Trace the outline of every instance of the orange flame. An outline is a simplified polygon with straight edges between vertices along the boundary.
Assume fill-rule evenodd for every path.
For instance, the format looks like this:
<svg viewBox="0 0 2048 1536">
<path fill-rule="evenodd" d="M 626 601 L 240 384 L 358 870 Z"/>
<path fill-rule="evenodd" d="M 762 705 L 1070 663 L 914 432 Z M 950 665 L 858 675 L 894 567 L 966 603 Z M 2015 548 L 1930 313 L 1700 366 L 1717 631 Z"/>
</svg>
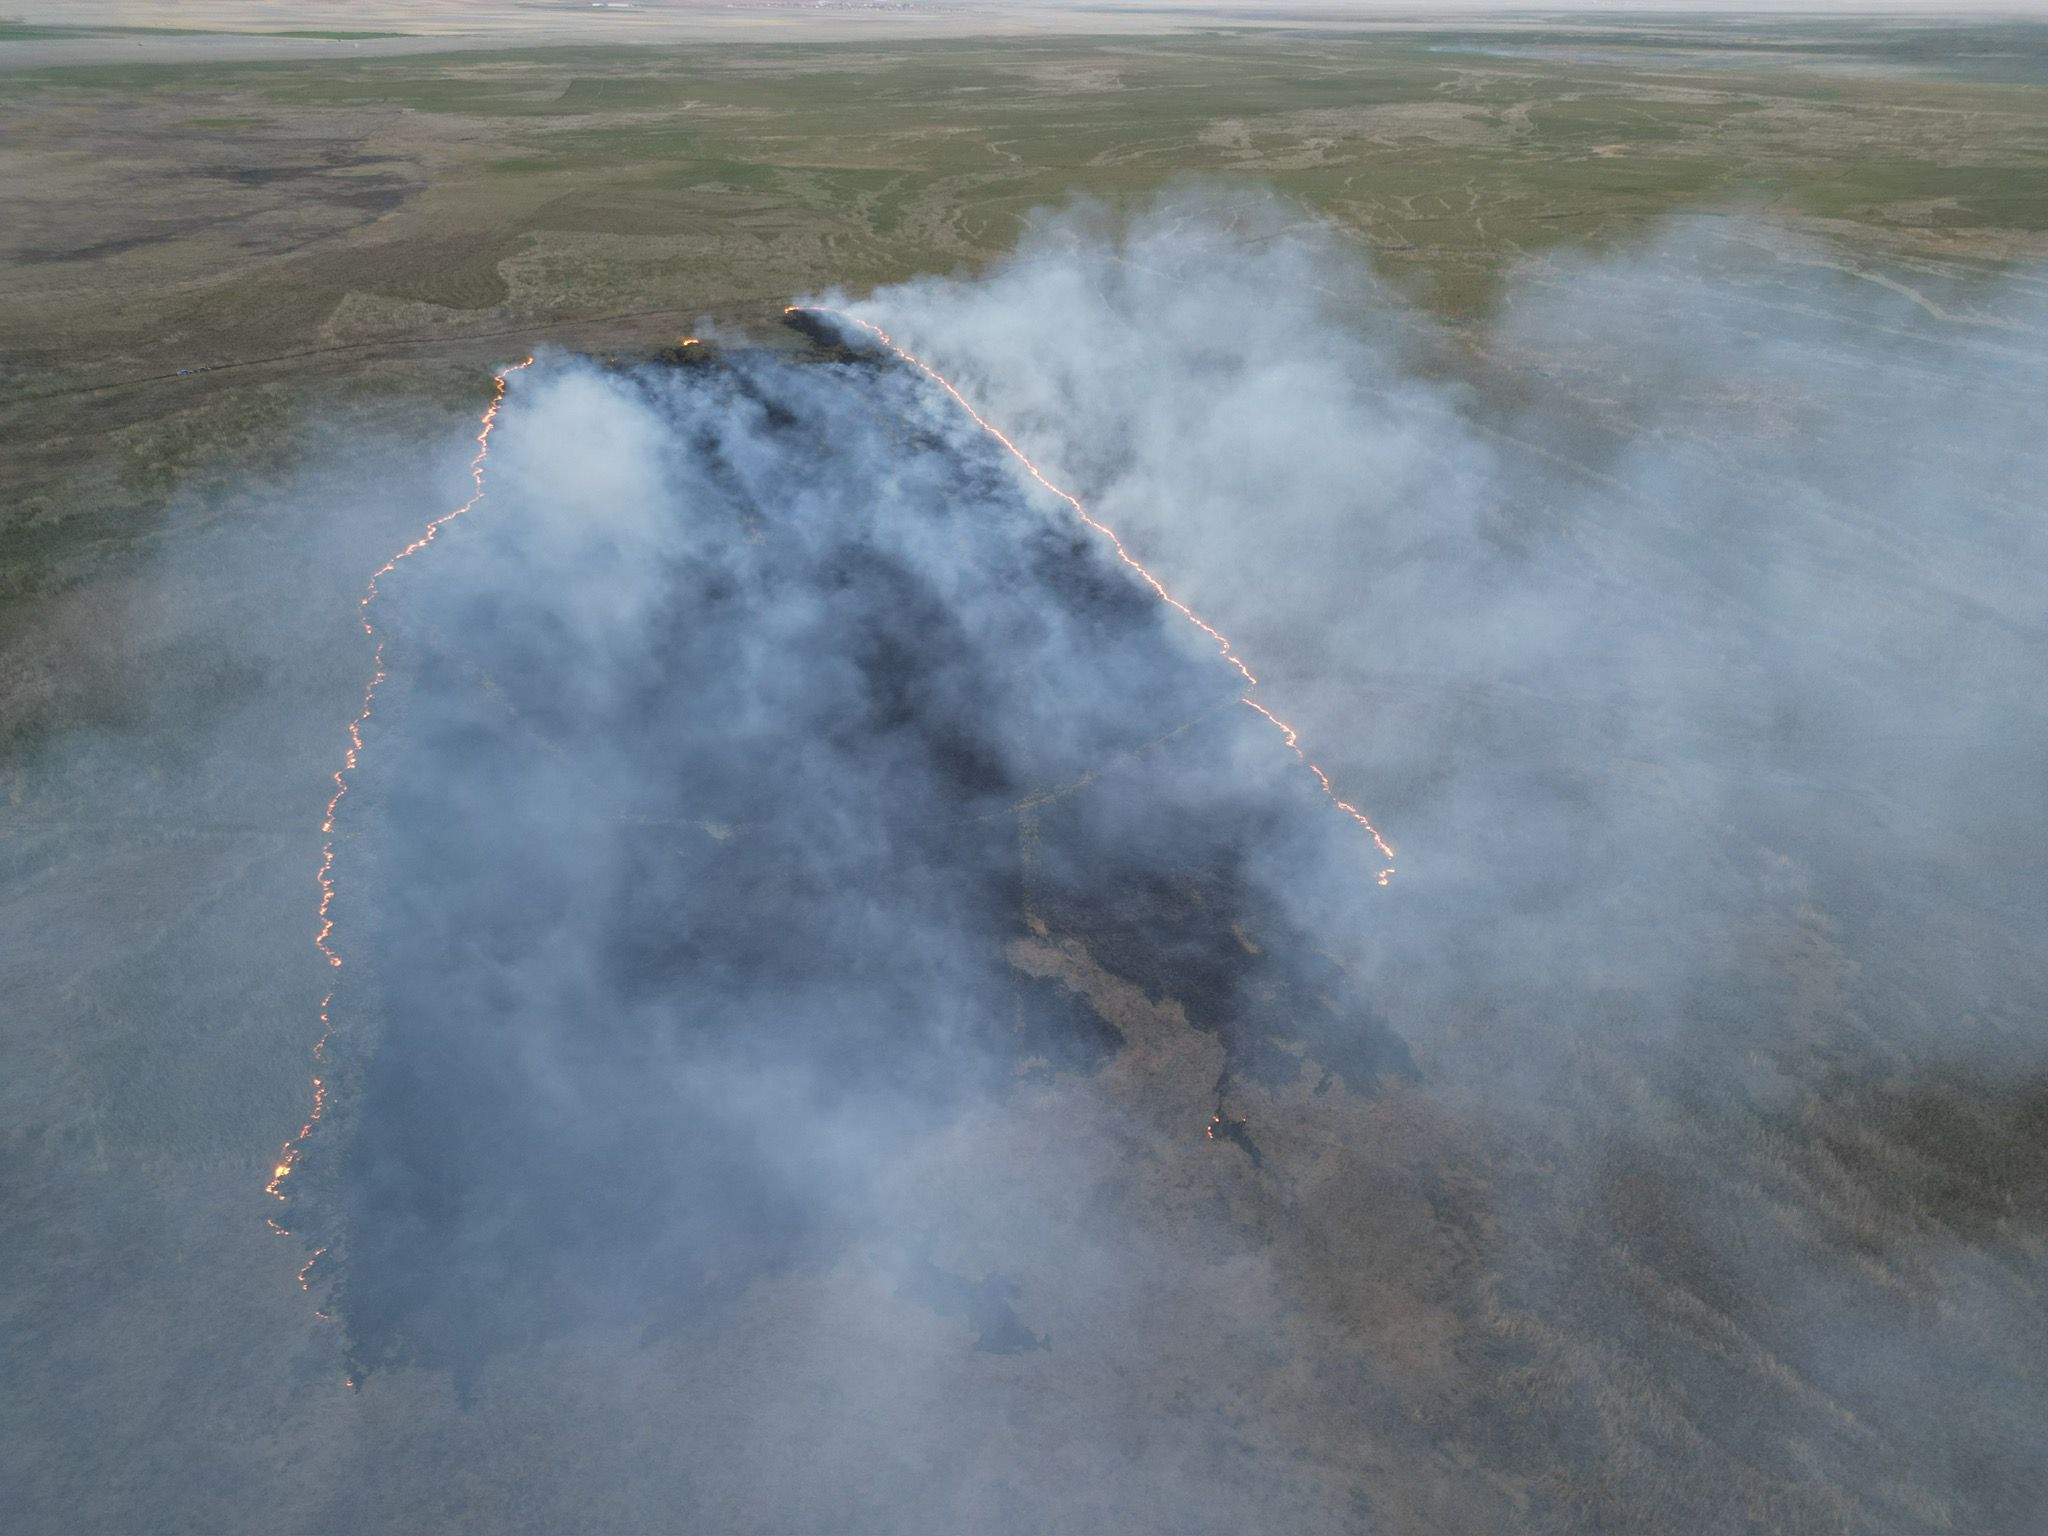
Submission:
<svg viewBox="0 0 2048 1536">
<path fill-rule="evenodd" d="M 1386 887 L 1395 871 L 1394 851 L 1362 809 L 1339 797 L 1322 769 L 1306 757 L 1295 730 L 1248 694 L 1259 680 L 1223 634 L 1180 600 L 1144 565 L 1133 556 L 1113 530 L 1093 517 L 1075 496 L 1050 480 L 1010 437 L 985 418 L 952 382 L 925 361 L 896 343 L 881 327 L 844 311 L 824 306 L 788 305 L 783 312 L 829 315 L 865 330 L 897 358 L 913 366 L 941 387 L 980 428 L 999 442 L 1039 485 L 1066 503 L 1086 526 L 1108 541 L 1119 560 L 1139 576 L 1159 598 L 1216 643 L 1220 653 L 1241 675 L 1248 690 L 1242 701 L 1281 731 L 1286 746 L 1313 772 L 1324 795 L 1363 829 L 1386 862 L 1376 875 L 1378 885 Z"/>
<path fill-rule="evenodd" d="M 477 450 L 469 466 L 474 491 L 464 503 L 427 522 L 421 534 L 372 571 L 359 604 L 359 619 L 366 635 L 374 641 L 370 674 L 359 713 L 347 726 L 348 744 L 340 767 L 332 775 L 335 790 L 325 807 L 321 831 L 326 838 L 316 876 L 319 892 L 315 945 L 331 967 L 340 968 L 343 957 L 329 942 L 336 924 L 330 912 L 335 895 L 335 847 L 332 837 L 339 807 L 349 788 L 347 775 L 357 767 L 364 749 L 363 727 L 371 715 L 377 691 L 387 676 L 382 664 L 384 644 L 370 621 L 369 611 L 379 593 L 379 582 L 402 561 L 433 543 L 442 527 L 473 509 L 482 500 L 489 441 L 507 391 L 509 375 L 533 364 L 530 357 L 495 376 L 493 398 L 480 419 Z M 282 1186 L 299 1164 L 305 1144 L 326 1110 L 328 1086 L 323 1077 L 313 1077 L 313 1103 L 299 1131 L 284 1143 L 265 1191 L 281 1202 L 287 1199 Z M 323 1061 L 333 1030 L 330 1012 L 334 993 L 331 988 L 321 1000 L 318 1017 L 323 1029 L 311 1051 L 315 1061 Z M 317 1249 L 298 1274 L 302 1290 L 310 1291 L 309 1273 L 326 1248 Z M 272 1217 L 265 1222 L 278 1235 L 289 1235 L 289 1230 Z"/>
</svg>

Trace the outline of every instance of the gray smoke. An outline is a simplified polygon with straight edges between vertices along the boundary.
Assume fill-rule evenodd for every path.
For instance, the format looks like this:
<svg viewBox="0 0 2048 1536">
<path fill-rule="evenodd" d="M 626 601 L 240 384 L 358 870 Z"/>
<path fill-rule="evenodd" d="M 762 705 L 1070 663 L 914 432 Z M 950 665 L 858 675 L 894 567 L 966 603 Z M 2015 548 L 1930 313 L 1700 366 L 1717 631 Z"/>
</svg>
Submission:
<svg viewBox="0 0 2048 1536">
<path fill-rule="evenodd" d="M 2038 1221 L 2024 1176 L 1971 1149 L 2022 1133 L 2037 1105 L 2042 746 L 2036 314 L 2020 289 L 1899 293 L 1752 233 L 1675 228 L 1644 253 L 1531 267 L 1478 340 L 1442 334 L 1281 204 L 1191 198 L 1128 221 L 1086 207 L 1049 221 L 993 274 L 888 290 L 853 305 L 935 366 L 1234 640 L 1320 764 L 1391 833 L 1403 868 L 1380 893 L 1372 850 L 1239 698 L 1237 674 L 945 395 L 853 328 L 814 330 L 824 361 L 756 355 L 622 379 L 552 360 L 507 407 L 490 515 L 420 576 L 374 799 L 376 935 L 337 1199 L 339 1300 L 359 1367 L 439 1373 L 481 1414 L 551 1351 L 606 1347 L 732 1392 L 715 1482 L 754 1525 L 803 1524 L 891 1445 L 919 1448 L 843 1520 L 857 1530 L 969 1517 L 1223 1529 L 1299 1498 L 1304 1522 L 1360 1519 L 1376 1483 L 1342 1470 L 1365 1444 L 1427 1488 L 1445 1444 L 1481 1442 L 1515 1476 L 1580 1467 L 1600 1492 L 1569 1518 L 1631 1521 L 1677 1497 L 1706 1529 L 1761 1501 L 1801 1528 L 1847 1508 L 1879 1529 L 1956 1498 L 1997 1529 L 2030 1509 L 2039 1396 L 2010 1365 L 2037 1345 L 2027 1262 L 1988 1221 Z M 1058 1436 L 1050 1468 L 1012 1456 L 1016 1422 L 1135 1426 L 1130 1440 Z M 793 1489 L 767 1468 L 830 1424 L 847 1463 Z M 1291 1496 L 1273 1457 L 1326 1434 L 1337 1448 Z M 731 1350 L 794 1327 L 802 1349 L 744 1373 Z M 1423 1499 L 1430 1519 L 1485 1520 L 1465 1489 Z M 1558 1404 L 1539 1427 L 1515 1404 L 1533 1381 Z M 1320 1361 L 1277 1407 L 1268 1398 L 1302 1358 Z"/>
<path fill-rule="evenodd" d="M 1640 253 L 1530 262 L 1478 335 L 1450 338 L 1392 300 L 1331 232 L 1287 224 L 1277 204 L 1173 205 L 1114 232 L 1100 210 L 1053 220 L 992 277 L 889 289 L 858 307 L 946 371 L 1263 666 L 1265 693 L 1397 838 L 1406 862 L 1388 918 L 1445 903 L 1434 932 L 1470 978 L 1477 945 L 1527 988 L 1555 969 L 1661 964 L 1667 1000 L 1765 900 L 1818 896 L 1838 920 L 1884 925 L 1882 950 L 1916 978 L 1917 1044 L 2033 1050 L 1990 1016 L 2041 981 L 2019 912 L 2039 912 L 2044 731 L 2040 408 L 2048 317 L 2029 278 L 1949 292 L 1936 278 L 1865 280 L 1820 251 L 1742 226 L 1673 227 Z M 1412 934 L 1386 962 L 1420 968 Z"/>
<path fill-rule="evenodd" d="M 376 767 L 353 814 L 376 817 L 373 883 L 346 891 L 342 922 L 373 914 L 366 990 L 341 989 L 368 1061 L 348 1093 L 337 1272 L 359 1363 L 444 1365 L 467 1394 L 516 1346 L 596 1324 L 701 1332 L 771 1278 L 829 1270 L 856 1249 L 995 1354 L 1048 1345 L 1011 1305 L 1064 1191 L 1034 1178 L 967 1251 L 916 1191 L 895 1188 L 903 1170 L 989 1099 L 1104 1066 L 1122 1039 L 1074 987 L 1018 961 L 1019 947 L 1088 935 L 1129 982 L 1174 996 L 1224 1052 L 1178 1129 L 1194 1139 L 1236 1081 L 1298 1080 L 1302 1061 L 1271 1048 L 1281 1014 L 1260 993 L 1299 984 L 1328 1015 L 1284 1030 L 1362 1092 L 1407 1055 L 1341 983 L 1287 952 L 1261 959 L 1229 932 L 1256 921 L 1273 941 L 1286 922 L 1242 871 L 1275 850 L 1300 849 L 1312 869 L 1338 816 L 1237 697 L 1237 674 L 1054 504 L 1026 495 L 996 443 L 908 371 L 861 360 L 801 364 L 736 351 L 720 363 L 608 379 L 571 360 L 546 360 L 504 411 L 488 519 L 449 530 L 454 557 L 405 575 L 428 629 L 399 632 Z M 1359 910 L 1373 864 L 1353 850 L 1350 904 Z"/>
<path fill-rule="evenodd" d="M 550 355 L 513 380 L 478 508 L 384 583 L 389 671 L 341 826 L 332 1106 L 292 1183 L 289 1243 L 262 1234 L 255 1163 L 202 1142 L 177 1177 L 125 1168 L 103 1208 L 148 1234 L 150 1307 L 41 1257 L 33 1286 L 72 1299 L 43 1335 L 72 1406 L 8 1428 L 38 1469 L 92 1436 L 123 1454 L 59 1501 L 89 1524 L 380 1530 L 1026 1531 L 2033 1530 L 2042 1506 L 2043 978 L 2044 338 L 2040 280 L 1876 271 L 1735 221 L 1669 227 L 1643 249 L 1529 262 L 1482 324 L 1450 331 L 1380 281 L 1347 241 L 1278 201 L 1186 193 L 1139 214 L 1068 209 L 987 273 L 832 297 L 926 358 L 1238 647 L 1269 705 L 1398 849 L 1396 878 L 1242 696 L 1236 672 L 942 392 L 849 327 L 714 342 L 675 366 L 617 370 Z M 339 717 L 303 743 L 254 736 L 317 652 L 323 696 L 355 702 L 353 593 L 315 609 L 319 573 L 240 526 L 174 572 L 177 602 L 129 592 L 121 642 L 76 614 L 65 637 L 176 752 L 114 717 L 50 745 L 36 772 L 86 809 L 124 803 L 156 830 L 193 805 L 263 820 L 320 803 Z M 311 893 L 270 832 L 194 894 L 192 852 L 23 887 L 168 1000 L 117 1120 L 196 1124 L 257 1039 L 304 1032 Z M 462 478 L 404 470 L 366 529 L 355 441 L 325 493 L 347 581 Z M 204 1279 L 215 1181 L 278 1260 L 278 1296 L 224 1301 Z M 35 1133 L 90 1165 L 99 1128 L 84 1109 Z M 24 995 L 116 996 L 114 982 L 21 970 Z M 32 1058 L 53 1082 L 78 1067 L 70 1038 Z M 285 1464 L 290 1517 L 252 1495 Z M 309 1301 L 287 1277 L 322 1242 Z"/>
</svg>

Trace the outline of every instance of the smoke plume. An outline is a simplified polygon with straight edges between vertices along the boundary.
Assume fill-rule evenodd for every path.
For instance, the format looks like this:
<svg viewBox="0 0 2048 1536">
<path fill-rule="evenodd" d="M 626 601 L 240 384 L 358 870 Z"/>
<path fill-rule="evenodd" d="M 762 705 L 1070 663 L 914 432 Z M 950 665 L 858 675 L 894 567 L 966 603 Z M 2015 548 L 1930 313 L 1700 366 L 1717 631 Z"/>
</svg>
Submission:
<svg viewBox="0 0 2048 1536">
<path fill-rule="evenodd" d="M 1638 248 L 1530 261 L 1459 328 L 1380 280 L 1347 240 L 1275 200 L 1185 192 L 1147 210 L 1059 212 L 989 271 L 816 300 L 775 337 L 706 332 L 667 362 L 620 369 L 546 353 L 512 380 L 490 444 L 485 496 L 382 581 L 386 678 L 336 827 L 333 1038 L 317 1129 L 270 1238 L 259 1180 L 211 1144 L 188 1159 L 243 1181 L 250 1251 L 281 1265 L 278 1295 L 225 1302 L 207 1262 L 206 1190 L 134 1175 L 119 1218 L 150 1234 L 147 1290 L 185 1323 L 176 1348 L 136 1349 L 152 1321 L 52 1258 L 37 1288 L 74 1299 L 47 1327 L 80 1407 L 9 1426 L 36 1467 L 89 1430 L 119 1447 L 147 1433 L 151 1456 L 69 1493 L 82 1524 L 501 1530 L 1318 1532 L 2037 1529 L 2043 1508 L 2041 1254 L 2048 1238 L 2048 550 L 2038 516 L 2047 349 L 2039 276 L 1879 270 L 1736 220 L 1675 225 Z M 469 494 L 455 450 L 444 478 L 359 439 L 332 447 L 330 544 L 288 555 L 281 535 L 223 535 L 177 570 L 179 600 L 50 643 L 96 657 L 173 755 L 113 717 L 53 742 L 37 769 L 70 806 L 117 805 L 154 830 L 202 808 L 272 821 L 331 792 L 323 776 L 361 693 L 353 585 L 391 544 Z M 167 1000 L 122 1116 L 196 1124 L 330 969 L 304 944 L 315 898 L 286 835 L 109 865 L 121 902 L 42 902 Z M 1400 873 L 1246 705 L 1245 677 L 960 400 L 1226 635 L 1259 681 L 1252 696 L 1397 849 Z M 273 740 L 308 677 L 340 704 L 317 740 Z M 84 1114 L 38 1133 L 89 1163 L 98 1129 Z M 33 1059 L 48 1080 L 102 1070 L 67 1041 Z M 290 1519 L 246 1496 L 288 1462 Z M 957 387 L 959 399 L 884 347 L 878 327 Z"/>
</svg>

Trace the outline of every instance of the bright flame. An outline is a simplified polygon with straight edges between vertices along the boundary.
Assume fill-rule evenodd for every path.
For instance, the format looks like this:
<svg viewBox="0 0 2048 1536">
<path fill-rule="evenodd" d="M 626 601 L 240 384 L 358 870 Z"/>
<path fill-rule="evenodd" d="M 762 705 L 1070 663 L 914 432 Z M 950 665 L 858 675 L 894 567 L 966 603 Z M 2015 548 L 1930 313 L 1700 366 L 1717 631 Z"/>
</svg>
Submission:
<svg viewBox="0 0 2048 1536">
<path fill-rule="evenodd" d="M 1326 797 L 1365 831 L 1386 863 L 1376 874 L 1378 884 L 1386 887 L 1395 871 L 1393 850 L 1362 809 L 1339 797 L 1322 769 L 1306 757 L 1294 729 L 1249 695 L 1259 680 L 1224 635 L 1177 598 L 1131 553 L 1113 530 L 1094 518 L 1076 497 L 1050 480 L 1011 438 L 984 417 L 951 381 L 922 359 L 894 342 L 893 338 L 879 326 L 841 310 L 823 306 L 788 305 L 783 313 L 825 314 L 865 330 L 896 357 L 914 367 L 940 386 L 979 427 L 1001 444 L 1039 485 L 1066 503 L 1085 525 L 1108 541 L 1120 561 L 1137 574 L 1159 598 L 1216 643 L 1220 653 L 1243 677 L 1247 692 L 1241 700 L 1281 731 L 1286 746 L 1310 769 Z"/>
<path fill-rule="evenodd" d="M 377 691 L 387 676 L 382 664 L 384 645 L 370 621 L 369 611 L 379 593 L 379 582 L 403 560 L 432 544 L 443 526 L 473 509 L 482 500 L 489 441 L 506 394 L 510 375 L 533 364 L 530 357 L 495 376 L 493 398 L 480 419 L 477 450 L 469 466 L 474 491 L 465 502 L 428 522 L 420 535 L 371 572 L 359 605 L 359 619 L 366 635 L 374 641 L 370 674 L 359 713 L 346 727 L 349 743 L 340 766 L 332 776 L 335 789 L 325 808 L 321 831 L 326 838 L 316 876 L 319 892 L 315 945 L 333 968 L 342 966 L 342 957 L 329 941 L 336 925 L 330 913 L 335 894 L 333 832 L 339 807 L 349 788 L 347 775 L 357 767 L 364 749 L 363 727 L 371 715 Z M 313 1102 L 299 1131 L 284 1143 L 265 1192 L 282 1202 L 287 1198 L 282 1187 L 300 1162 L 304 1145 L 323 1116 L 329 1088 L 322 1076 L 312 1078 Z M 315 1061 L 322 1061 L 333 1030 L 330 1011 L 334 994 L 331 988 L 321 1000 L 317 1017 L 323 1029 L 311 1051 Z M 303 1290 L 310 1290 L 309 1273 L 326 1248 L 320 1248 L 297 1274 Z M 267 1226 L 282 1236 L 290 1231 L 273 1218 L 266 1218 Z"/>
</svg>

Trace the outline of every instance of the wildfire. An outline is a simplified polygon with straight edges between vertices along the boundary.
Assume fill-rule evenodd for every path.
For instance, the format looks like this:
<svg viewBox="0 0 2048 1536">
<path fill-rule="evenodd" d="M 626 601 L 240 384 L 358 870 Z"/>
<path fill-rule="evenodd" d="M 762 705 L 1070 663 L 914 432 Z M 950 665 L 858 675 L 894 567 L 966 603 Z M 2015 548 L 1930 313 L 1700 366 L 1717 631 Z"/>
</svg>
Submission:
<svg viewBox="0 0 2048 1536">
<path fill-rule="evenodd" d="M 1064 502 L 1086 526 L 1108 541 L 1119 560 L 1147 584 L 1159 598 L 1216 643 L 1220 654 L 1242 675 L 1247 691 L 1241 700 L 1280 731 L 1285 744 L 1314 775 L 1324 795 L 1367 834 L 1386 863 L 1376 873 L 1377 884 L 1385 888 L 1395 872 L 1394 851 L 1363 810 L 1338 796 L 1325 772 L 1305 755 L 1295 730 L 1249 695 L 1259 680 L 1223 634 L 1175 596 L 1147 567 L 1134 557 L 1113 530 L 1093 517 L 1076 497 L 1049 479 L 1010 437 L 985 418 L 952 382 L 925 361 L 896 343 L 883 328 L 850 313 L 824 306 L 788 305 L 784 314 L 805 313 L 828 315 L 865 330 L 897 358 L 913 366 L 942 388 L 980 428 L 1000 443 L 1039 485 Z"/>
<path fill-rule="evenodd" d="M 336 924 L 330 912 L 335 895 L 333 833 L 340 805 L 349 790 L 348 775 L 358 767 L 364 748 L 363 727 L 370 717 L 378 689 L 388 676 L 383 666 L 384 643 L 372 625 L 368 612 L 379 594 L 379 582 L 403 561 L 434 542 L 443 526 L 473 509 L 484 496 L 484 468 L 492 432 L 507 392 L 509 375 L 533 364 L 532 356 L 496 375 L 492 400 L 480 419 L 476 452 L 469 465 L 473 489 L 468 500 L 428 522 L 420 534 L 371 573 L 359 604 L 359 620 L 365 633 L 374 642 L 370 674 L 360 710 L 347 726 L 348 744 L 340 767 L 333 774 L 334 791 L 325 807 L 321 831 L 326 838 L 316 876 L 319 892 L 315 945 L 332 968 L 343 965 L 341 954 L 329 943 Z M 324 1076 L 314 1076 L 312 1106 L 298 1132 L 284 1143 L 265 1191 L 281 1202 L 287 1199 L 282 1186 L 299 1164 L 305 1145 L 326 1110 L 329 1088 Z M 331 1012 L 334 993 L 331 988 L 321 1000 L 318 1015 L 322 1030 L 310 1054 L 321 1063 L 333 1031 Z M 317 1249 L 297 1275 L 303 1291 L 310 1291 L 310 1272 L 327 1247 Z M 282 1236 L 290 1231 L 273 1218 L 266 1218 L 267 1226 Z"/>
<path fill-rule="evenodd" d="M 469 466 L 474 491 L 465 502 L 427 523 L 420 536 L 395 553 L 369 576 L 364 595 L 359 600 L 359 620 L 367 637 L 374 641 L 370 676 L 360 711 L 347 727 L 349 742 L 341 766 L 331 775 L 336 789 L 326 805 L 321 832 L 331 836 L 340 804 L 348 791 L 347 774 L 357 767 L 364 746 L 362 728 L 371 715 L 377 691 L 388 675 L 381 664 L 385 645 L 370 622 L 369 611 L 378 595 L 380 579 L 393 572 L 399 563 L 434 542 L 443 526 L 470 511 L 484 496 L 484 467 L 488 454 L 489 440 L 505 396 L 509 375 L 533 364 L 530 357 L 495 376 L 493 398 L 480 420 L 477 451 Z M 332 840 L 325 844 L 317 878 L 321 892 L 318 913 L 320 926 L 314 942 L 333 967 L 341 967 L 341 957 L 326 943 L 334 928 L 330 910 L 334 895 L 332 872 L 334 857 Z"/>
</svg>

